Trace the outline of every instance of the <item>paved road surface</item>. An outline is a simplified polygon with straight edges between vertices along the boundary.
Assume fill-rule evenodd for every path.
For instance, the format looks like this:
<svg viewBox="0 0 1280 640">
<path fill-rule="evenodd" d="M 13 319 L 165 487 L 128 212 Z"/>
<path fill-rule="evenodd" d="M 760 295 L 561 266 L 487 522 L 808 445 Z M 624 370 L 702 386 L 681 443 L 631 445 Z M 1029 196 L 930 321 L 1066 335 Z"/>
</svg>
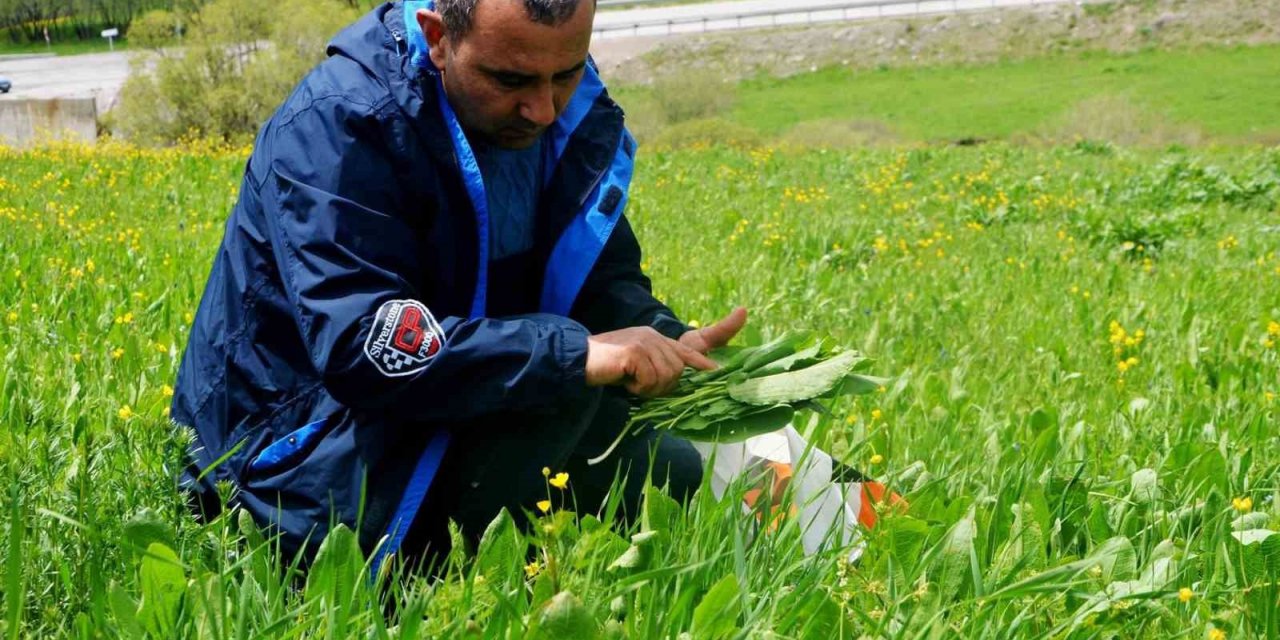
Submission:
<svg viewBox="0 0 1280 640">
<path fill-rule="evenodd" d="M 104 112 L 114 101 L 129 72 L 127 54 L 120 52 L 83 55 L 11 58 L 0 56 L 0 75 L 10 78 L 15 86 L 8 95 L 0 95 L 0 99 L 65 97 L 70 96 L 95 96 L 99 112 Z"/>
<path fill-rule="evenodd" d="M 919 0 L 908 4 L 898 3 L 879 5 L 869 2 L 867 7 L 847 8 L 854 0 L 735 0 L 665 7 L 602 11 L 596 18 L 597 40 L 643 36 L 662 36 L 674 34 L 806 24 L 837 21 L 989 9 L 1007 7 L 1023 7 L 1035 4 L 1055 4 L 1072 0 Z M 745 14 L 774 12 L 786 9 L 781 13 L 741 17 Z"/>
</svg>

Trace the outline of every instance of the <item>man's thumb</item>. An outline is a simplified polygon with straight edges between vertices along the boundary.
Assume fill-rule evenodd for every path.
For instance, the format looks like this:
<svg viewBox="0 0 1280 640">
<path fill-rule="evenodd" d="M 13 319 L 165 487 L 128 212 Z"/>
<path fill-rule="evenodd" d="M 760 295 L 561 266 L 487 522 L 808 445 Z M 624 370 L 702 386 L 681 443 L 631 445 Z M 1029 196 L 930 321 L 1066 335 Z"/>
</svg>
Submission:
<svg viewBox="0 0 1280 640">
<path fill-rule="evenodd" d="M 715 324 L 701 330 L 701 336 L 710 348 L 714 349 L 725 346 L 743 327 L 747 320 L 747 311 L 745 307 L 737 307 L 730 314 Z"/>
</svg>

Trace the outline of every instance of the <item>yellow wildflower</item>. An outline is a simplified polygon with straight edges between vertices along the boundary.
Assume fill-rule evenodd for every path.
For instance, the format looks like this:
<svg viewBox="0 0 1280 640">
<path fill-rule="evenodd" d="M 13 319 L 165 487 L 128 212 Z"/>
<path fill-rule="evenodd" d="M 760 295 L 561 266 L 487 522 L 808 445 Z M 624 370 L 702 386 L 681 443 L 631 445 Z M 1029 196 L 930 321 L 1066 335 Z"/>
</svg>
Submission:
<svg viewBox="0 0 1280 640">
<path fill-rule="evenodd" d="M 111 352 L 112 359 L 118 360 L 124 355 L 125 351 L 123 348 L 118 347 Z"/>
<path fill-rule="evenodd" d="M 870 465 L 875 466 L 883 463 L 884 459 L 881 454 L 875 454 L 870 457 L 869 461 Z"/>
<path fill-rule="evenodd" d="M 1234 498 L 1232 500 L 1232 505 L 1235 510 L 1241 513 L 1247 513 L 1251 511 L 1253 505 L 1251 497 Z"/>
<path fill-rule="evenodd" d="M 881 418 L 883 414 L 879 408 L 877 408 L 872 410 L 871 415 L 873 421 Z"/>
<path fill-rule="evenodd" d="M 162 386 L 162 394 L 166 397 L 172 397 L 174 394 L 174 389 L 170 386 L 166 384 Z"/>
<path fill-rule="evenodd" d="M 536 503 L 537 508 L 543 513 L 548 513 L 551 509 L 551 500 L 541 500 Z"/>
<path fill-rule="evenodd" d="M 1178 596 L 1179 601 L 1185 604 L 1189 602 L 1193 597 L 1193 591 L 1187 587 L 1183 587 L 1179 589 Z"/>
<path fill-rule="evenodd" d="M 544 477 L 548 477 L 551 475 L 551 471 L 549 467 L 544 466 L 541 470 L 541 472 Z"/>
<path fill-rule="evenodd" d="M 117 413 L 120 419 L 127 420 L 134 415 L 133 411 L 129 405 L 124 405 L 119 409 Z"/>
<path fill-rule="evenodd" d="M 1226 640 L 1226 632 L 1216 628 L 1212 628 L 1208 631 L 1207 636 L 1208 640 Z"/>
<path fill-rule="evenodd" d="M 528 578 L 533 578 L 537 576 L 541 569 L 540 564 L 535 560 L 526 565 L 524 568 L 525 573 Z"/>
<path fill-rule="evenodd" d="M 851 425 L 855 424 L 857 420 L 856 415 L 851 414 L 846 417 L 846 424 Z"/>
<path fill-rule="evenodd" d="M 17 322 L 19 318 L 19 314 L 14 311 L 10 311 L 7 315 L 7 322 L 12 323 Z"/>
<path fill-rule="evenodd" d="M 569 480 L 569 474 L 566 472 L 558 472 L 554 477 L 550 478 L 549 483 L 554 487 L 562 490 L 566 488 Z"/>
</svg>

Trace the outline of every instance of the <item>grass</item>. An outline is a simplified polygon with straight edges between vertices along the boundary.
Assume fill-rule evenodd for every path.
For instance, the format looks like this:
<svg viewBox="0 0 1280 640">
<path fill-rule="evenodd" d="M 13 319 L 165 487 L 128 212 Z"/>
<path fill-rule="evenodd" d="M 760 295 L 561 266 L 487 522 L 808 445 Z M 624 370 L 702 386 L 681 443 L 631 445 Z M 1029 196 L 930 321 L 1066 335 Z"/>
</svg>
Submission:
<svg viewBox="0 0 1280 640">
<path fill-rule="evenodd" d="M 259 529 L 236 512 L 202 526 L 189 517 L 172 479 L 187 440 L 166 421 L 169 386 L 243 166 L 243 151 L 202 148 L 144 150 L 113 144 L 0 151 L 0 214 L 5 230 L 0 268 L 0 479 L 0 564 L 6 637 L 678 637 L 1027 637 L 1262 638 L 1280 633 L 1280 443 L 1273 430 L 1280 404 L 1280 259 L 1273 236 L 1280 227 L 1280 151 L 1137 152 L 1086 143 L 1043 150 L 1005 146 L 847 151 L 703 148 L 644 153 L 629 210 L 659 293 L 687 318 L 708 321 L 739 302 L 753 309 L 746 341 L 790 330 L 812 330 L 864 351 L 896 380 L 881 393 L 836 403 L 830 416 L 805 415 L 797 424 L 820 445 L 899 489 L 912 504 L 907 513 L 885 513 L 855 566 L 836 548 L 808 558 L 800 552 L 798 521 L 765 531 L 739 509 L 740 486 L 718 501 L 704 489 L 687 512 L 653 491 L 642 523 L 624 532 L 569 512 L 569 495 L 548 487 L 555 506 L 526 539 L 498 518 L 475 559 L 455 554 L 441 580 L 394 574 L 383 591 L 370 588 L 352 536 L 339 530 L 305 579 L 280 564 Z"/>
<path fill-rule="evenodd" d="M 1151 50 L 1130 54 L 1096 53 L 1087 55 L 1044 57 L 980 66 L 931 66 L 862 71 L 830 68 L 786 78 L 761 78 L 742 83 L 736 90 L 736 106 L 721 117 L 774 137 L 804 123 L 872 122 L 895 133 L 899 141 L 1054 137 L 1068 140 L 1087 123 L 1114 116 L 1114 129 L 1125 129 L 1134 121 L 1167 129 L 1192 131 L 1211 141 L 1231 143 L 1280 140 L 1280 85 L 1273 80 L 1280 65 L 1280 46 L 1267 46 L 1178 50 Z M 623 104 L 636 97 L 643 103 L 649 89 L 620 89 Z M 1088 106 L 1100 100 L 1121 107 L 1094 114 Z M 1172 140 L 1153 139 L 1156 146 Z"/>
<path fill-rule="evenodd" d="M 0 41 L 0 62 L 7 55 L 40 55 L 44 54 L 63 55 L 75 55 L 107 52 L 112 50 L 106 39 L 95 40 L 65 40 L 54 43 L 50 46 L 46 46 L 43 42 L 37 43 L 33 42 L 29 43 L 16 44 L 8 41 Z M 127 50 L 127 39 L 117 38 L 114 44 L 114 51 Z"/>
</svg>

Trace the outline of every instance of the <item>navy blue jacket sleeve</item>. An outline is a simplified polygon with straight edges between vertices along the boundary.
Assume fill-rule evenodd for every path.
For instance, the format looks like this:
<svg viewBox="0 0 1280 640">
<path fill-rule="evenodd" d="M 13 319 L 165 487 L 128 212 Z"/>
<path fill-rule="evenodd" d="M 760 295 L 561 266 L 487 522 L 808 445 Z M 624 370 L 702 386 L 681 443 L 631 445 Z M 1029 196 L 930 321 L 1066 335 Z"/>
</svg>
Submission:
<svg viewBox="0 0 1280 640">
<path fill-rule="evenodd" d="M 624 214 L 614 229 L 575 303 L 570 316 L 580 321 L 595 334 L 628 327 L 650 326 L 669 338 L 677 339 L 690 328 L 679 320 L 672 310 L 653 296 L 650 279 L 641 271 L 641 248 Z"/>
<path fill-rule="evenodd" d="M 421 245 L 404 217 L 424 208 L 407 201 L 397 185 L 393 150 L 385 116 L 376 105 L 354 105 L 341 96 L 321 97 L 292 116 L 282 117 L 259 139 L 259 153 L 252 161 L 270 163 L 256 170 L 262 176 L 259 193 L 275 257 L 297 325 L 313 365 L 330 393 L 341 403 L 361 409 L 382 411 L 401 419 L 457 421 L 492 412 L 549 409 L 584 394 L 588 330 L 570 319 L 550 316 L 498 320 L 436 317 L 445 337 L 442 347 L 420 368 L 407 375 L 388 376 L 368 354 L 367 343 L 380 307 L 394 300 L 413 300 L 430 309 L 431 292 L 424 290 L 423 266 L 418 257 L 430 249 Z"/>
</svg>

